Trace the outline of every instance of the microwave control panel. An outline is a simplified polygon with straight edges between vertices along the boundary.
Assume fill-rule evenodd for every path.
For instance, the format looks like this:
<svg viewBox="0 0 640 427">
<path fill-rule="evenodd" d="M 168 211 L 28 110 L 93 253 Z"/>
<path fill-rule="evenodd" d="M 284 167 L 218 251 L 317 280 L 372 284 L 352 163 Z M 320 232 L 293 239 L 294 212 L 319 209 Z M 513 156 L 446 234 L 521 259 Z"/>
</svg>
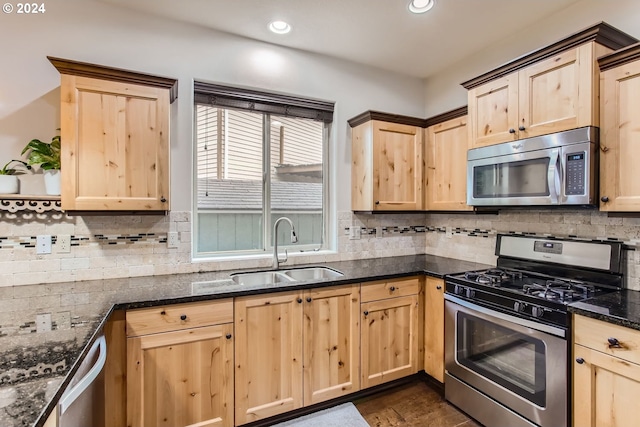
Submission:
<svg viewBox="0 0 640 427">
<path fill-rule="evenodd" d="M 572 153 L 566 155 L 566 169 L 565 194 L 568 195 L 581 195 L 585 194 L 586 156 L 584 152 Z"/>
</svg>

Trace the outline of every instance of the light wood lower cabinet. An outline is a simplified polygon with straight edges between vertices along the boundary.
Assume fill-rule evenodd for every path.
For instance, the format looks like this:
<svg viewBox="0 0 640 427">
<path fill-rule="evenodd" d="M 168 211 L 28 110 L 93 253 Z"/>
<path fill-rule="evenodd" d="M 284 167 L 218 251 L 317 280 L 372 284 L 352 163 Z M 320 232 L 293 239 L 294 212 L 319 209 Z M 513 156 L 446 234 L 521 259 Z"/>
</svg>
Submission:
<svg viewBox="0 0 640 427">
<path fill-rule="evenodd" d="M 269 417 L 354 392 L 360 390 L 358 374 L 359 367 L 358 328 L 359 284 L 321 289 L 237 298 L 235 304 L 236 350 L 236 424 L 239 425 Z"/>
<path fill-rule="evenodd" d="M 376 282 L 362 285 L 363 302 L 361 306 L 361 365 L 362 387 L 366 388 L 414 374 L 418 371 L 419 298 L 420 278 L 383 282 Z M 370 300 L 365 295 L 378 295 L 378 292 L 369 293 L 367 288 L 377 289 L 381 286 L 393 292 L 397 291 L 399 286 L 408 287 L 416 290 L 415 294 L 375 300 Z"/>
<path fill-rule="evenodd" d="M 443 279 L 431 277 L 427 277 L 425 287 L 425 302 L 424 345 L 425 349 L 424 354 L 424 368 L 426 373 L 441 382 L 444 382 L 444 283 Z"/>
<path fill-rule="evenodd" d="M 574 317 L 573 378 L 573 426 L 578 427 L 630 427 L 638 425 L 637 412 L 637 397 L 640 393 L 640 366 L 637 362 L 640 356 L 640 332 L 577 315 Z"/>
<path fill-rule="evenodd" d="M 166 325 L 169 331 L 135 336 L 130 335 L 135 328 L 127 328 L 127 425 L 133 427 L 179 427 L 183 426 L 214 427 L 230 427 L 234 425 L 233 411 L 234 405 L 233 397 L 234 385 L 233 352 L 234 346 L 232 317 L 228 317 L 225 323 L 184 329 L 170 321 Z M 153 318 L 153 312 L 157 314 L 156 325 L 171 318 L 166 314 L 177 306 L 168 306 L 127 312 L 127 323 L 135 324 L 142 318 Z M 211 302 L 211 310 L 223 306 L 231 306 L 231 300 Z M 188 314 L 179 316 L 184 324 L 189 321 Z M 188 311 L 189 304 L 176 305 Z"/>
</svg>

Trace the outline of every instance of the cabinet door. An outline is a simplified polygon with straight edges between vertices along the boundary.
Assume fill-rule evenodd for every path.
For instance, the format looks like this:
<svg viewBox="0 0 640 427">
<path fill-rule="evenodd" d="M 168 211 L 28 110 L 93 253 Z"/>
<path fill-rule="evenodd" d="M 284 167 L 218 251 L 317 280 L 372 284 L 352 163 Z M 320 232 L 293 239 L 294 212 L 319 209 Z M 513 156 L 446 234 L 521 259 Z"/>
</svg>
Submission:
<svg viewBox="0 0 640 427">
<path fill-rule="evenodd" d="M 374 121 L 373 130 L 373 158 L 373 192 L 374 210 L 423 210 L 423 193 L 422 128 L 406 125 L 378 121 Z"/>
<path fill-rule="evenodd" d="M 444 280 L 431 277 L 426 277 L 425 304 L 425 323 L 424 328 L 425 334 L 424 343 L 425 347 L 424 362 L 424 368 L 426 373 L 441 382 L 444 382 Z"/>
<path fill-rule="evenodd" d="M 640 155 L 640 81 L 640 60 L 607 70 L 602 73 L 602 109 L 603 115 L 600 148 L 600 193 L 601 199 L 600 210 L 607 211 L 640 211 L 640 169 L 636 166 Z"/>
<path fill-rule="evenodd" d="M 307 406 L 354 392 L 360 389 L 359 369 L 360 365 L 359 338 L 360 334 L 359 323 L 359 312 L 360 304 L 358 284 L 304 291 L 304 405 Z"/>
<path fill-rule="evenodd" d="M 169 93 L 167 89 L 67 75 L 63 74 L 61 78 L 61 117 L 62 209 L 70 210 L 169 210 L 169 121 Z"/>
<path fill-rule="evenodd" d="M 393 298 L 361 304 L 361 325 L 362 388 L 366 388 L 413 374 L 418 371 L 418 295 Z"/>
<path fill-rule="evenodd" d="M 594 89 L 594 79 L 597 89 L 597 76 L 593 76 L 597 68 L 593 51 L 595 44 L 589 43 L 558 54 L 550 58 L 527 67 L 519 72 L 519 120 L 512 125 L 520 127 L 519 139 L 552 133 L 589 125 L 598 125 L 598 91 Z"/>
<path fill-rule="evenodd" d="M 638 425 L 637 404 L 637 397 L 640 393 L 640 365 L 578 345 L 574 345 L 574 353 L 575 359 L 573 365 L 574 378 L 573 383 L 573 425 L 577 427 L 633 427 Z M 579 364 L 577 360 L 584 360 Z"/>
<path fill-rule="evenodd" d="M 473 88 L 468 91 L 468 106 L 469 128 L 468 132 L 469 148 L 476 148 L 511 141 L 518 139 L 517 131 L 518 121 L 518 73 L 514 73 Z"/>
<path fill-rule="evenodd" d="M 302 375 L 302 327 L 303 303 L 301 291 L 237 298 L 235 304 L 236 348 L 235 352 L 236 396 L 236 424 L 243 424 L 300 408 L 303 404 Z"/>
<path fill-rule="evenodd" d="M 233 414 L 233 324 L 225 324 L 186 330 L 127 338 L 128 367 L 127 372 L 127 409 L 128 427 L 169 427 L 192 426 L 208 427 L 219 426 L 229 427 L 234 425 Z"/>
<path fill-rule="evenodd" d="M 466 168 L 468 144 L 467 116 L 453 119 L 431 126 L 427 129 L 426 150 L 426 210 L 471 210 L 474 209 L 466 204 L 467 179 Z"/>
</svg>

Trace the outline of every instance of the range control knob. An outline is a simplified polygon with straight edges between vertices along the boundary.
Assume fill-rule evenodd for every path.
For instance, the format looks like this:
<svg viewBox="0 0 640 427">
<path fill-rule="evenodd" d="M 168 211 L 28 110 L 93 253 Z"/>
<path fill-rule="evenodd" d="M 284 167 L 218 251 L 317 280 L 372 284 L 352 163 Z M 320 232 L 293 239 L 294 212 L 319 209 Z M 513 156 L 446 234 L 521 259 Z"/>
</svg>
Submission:
<svg viewBox="0 0 640 427">
<path fill-rule="evenodd" d="M 544 312 L 544 310 L 542 307 L 534 306 L 532 308 L 532 316 L 535 317 L 539 318 L 543 316 Z"/>
<path fill-rule="evenodd" d="M 520 312 L 524 311 L 525 305 L 524 303 L 517 301 L 515 302 L 514 303 L 514 311 L 519 312 Z"/>
<path fill-rule="evenodd" d="M 465 288 L 459 285 L 455 285 L 454 290 L 454 294 L 459 295 L 463 295 L 465 291 Z"/>
<path fill-rule="evenodd" d="M 475 290 L 471 289 L 472 288 L 467 288 L 466 291 L 466 296 L 467 298 L 471 298 L 475 297 Z"/>
</svg>

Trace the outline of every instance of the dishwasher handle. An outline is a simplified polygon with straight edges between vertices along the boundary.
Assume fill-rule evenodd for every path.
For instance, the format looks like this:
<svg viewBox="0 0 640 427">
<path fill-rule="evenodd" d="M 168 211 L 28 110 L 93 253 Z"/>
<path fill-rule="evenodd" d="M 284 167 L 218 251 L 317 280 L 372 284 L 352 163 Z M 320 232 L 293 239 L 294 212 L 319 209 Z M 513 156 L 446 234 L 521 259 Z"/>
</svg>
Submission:
<svg viewBox="0 0 640 427">
<path fill-rule="evenodd" d="M 86 357 L 90 357 L 99 351 L 98 359 L 94 365 L 81 380 L 61 397 L 58 408 L 60 416 L 65 413 L 74 402 L 93 382 L 98 376 L 104 367 L 106 362 L 107 352 L 106 340 L 104 336 L 100 336 L 94 343 Z"/>
</svg>

